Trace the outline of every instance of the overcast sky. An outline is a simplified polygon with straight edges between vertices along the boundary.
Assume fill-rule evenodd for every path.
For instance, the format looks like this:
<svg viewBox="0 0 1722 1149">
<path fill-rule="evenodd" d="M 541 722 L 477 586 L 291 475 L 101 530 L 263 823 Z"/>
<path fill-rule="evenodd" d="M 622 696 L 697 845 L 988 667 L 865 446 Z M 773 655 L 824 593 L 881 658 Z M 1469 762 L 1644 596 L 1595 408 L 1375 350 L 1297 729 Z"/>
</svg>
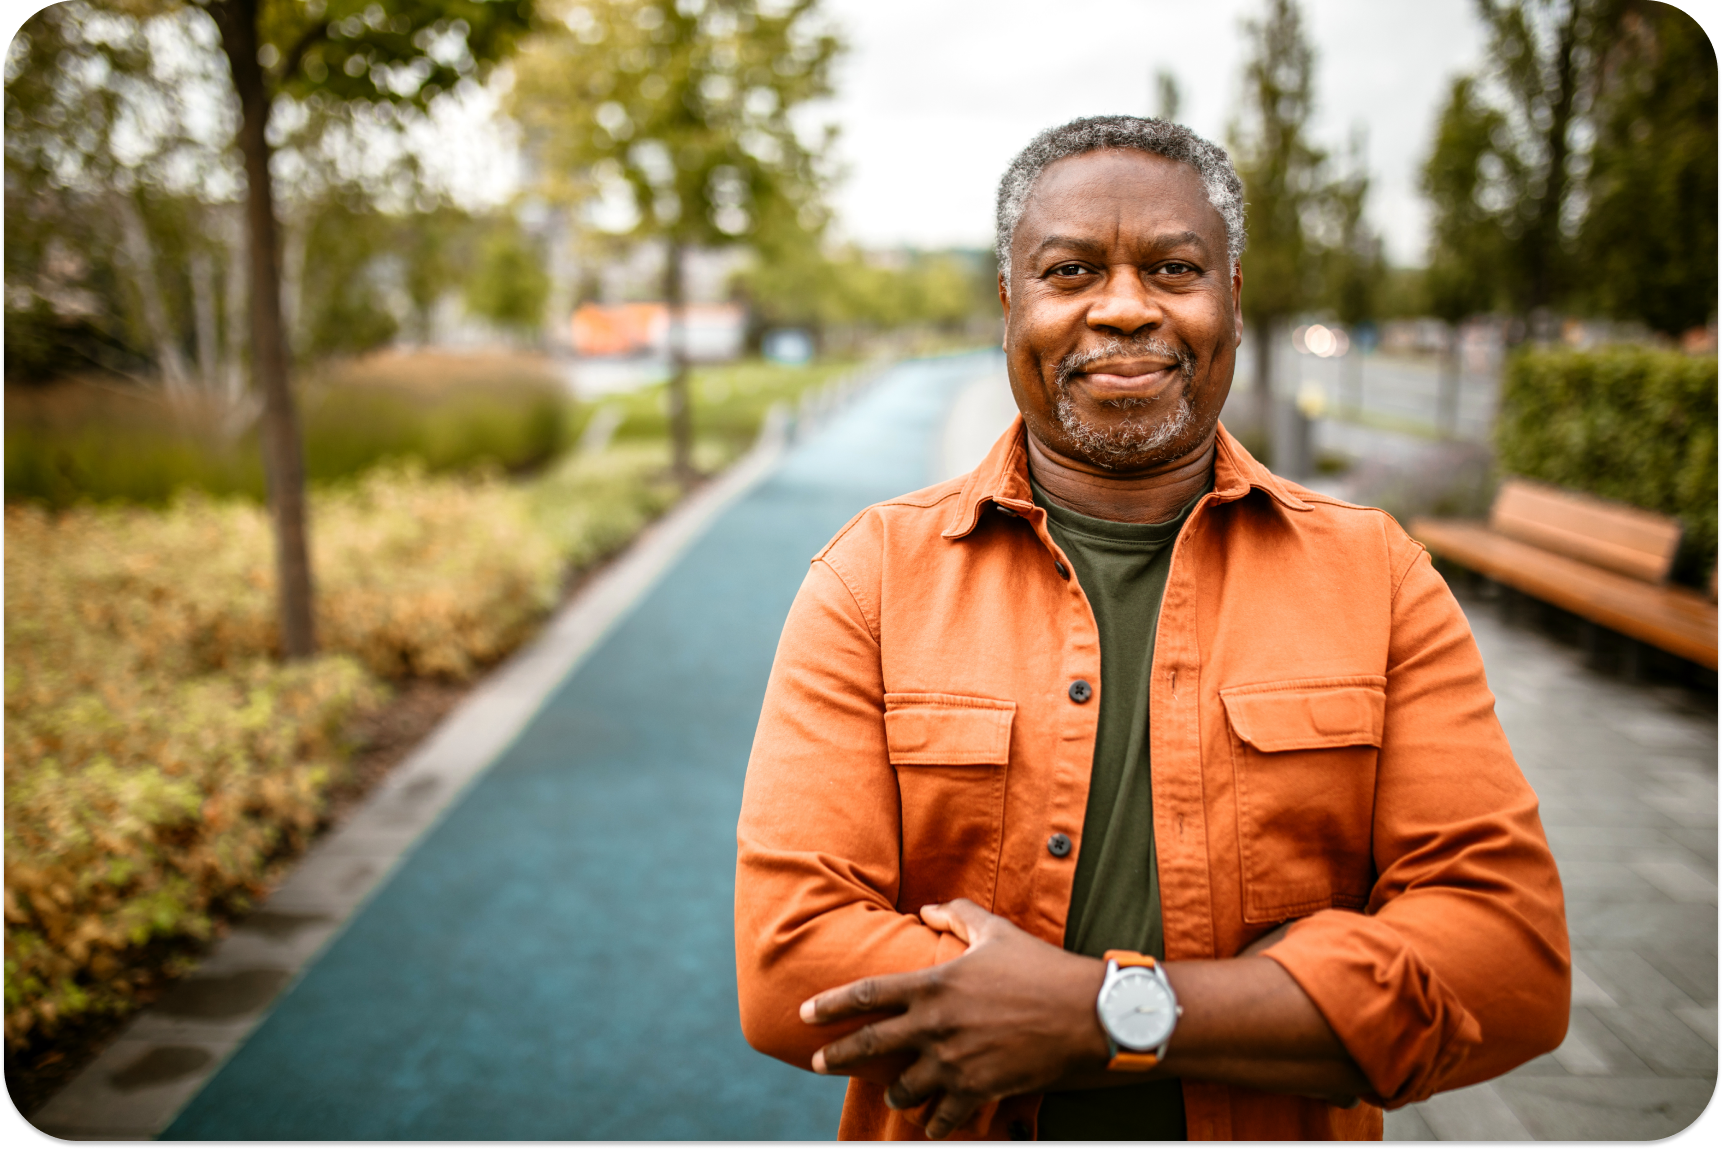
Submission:
<svg viewBox="0 0 1722 1149">
<path fill-rule="evenodd" d="M 995 184 L 1011 157 L 1039 130 L 1078 116 L 1108 113 L 1152 114 L 1158 105 L 1152 78 L 1160 67 L 1174 72 L 1183 94 L 1181 121 L 1220 143 L 1239 104 L 1244 45 L 1240 22 L 1266 8 L 1259 0 L 827 0 L 852 47 L 837 76 L 839 94 L 827 115 L 841 126 L 840 154 L 848 173 L 837 200 L 846 233 L 866 245 L 989 245 Z M 1425 242 L 1425 209 L 1415 190 L 1416 169 L 1428 145 L 1435 116 L 1451 76 L 1478 66 L 1485 42 L 1471 0 L 1304 0 L 1307 33 L 1317 52 L 1315 139 L 1342 151 L 1354 123 L 1366 127 L 1373 184 L 1370 213 L 1396 263 L 1420 262 Z"/>
</svg>

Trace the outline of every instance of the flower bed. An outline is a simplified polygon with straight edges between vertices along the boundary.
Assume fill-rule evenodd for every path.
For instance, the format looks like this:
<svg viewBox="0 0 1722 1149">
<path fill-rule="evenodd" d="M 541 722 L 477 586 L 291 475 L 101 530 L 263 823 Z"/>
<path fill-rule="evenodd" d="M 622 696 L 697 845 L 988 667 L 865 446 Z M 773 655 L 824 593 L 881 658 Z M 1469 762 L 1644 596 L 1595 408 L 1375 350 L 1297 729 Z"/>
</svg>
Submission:
<svg viewBox="0 0 1722 1149">
<path fill-rule="evenodd" d="M 268 887 L 272 864 L 297 852 L 320 823 L 326 792 L 344 769 L 350 720 L 385 700 L 391 678 L 467 679 L 520 645 L 554 604 L 566 575 L 616 550 L 677 496 L 664 474 L 663 444 L 635 444 L 565 461 L 527 484 L 492 475 L 435 476 L 413 467 L 385 468 L 312 496 L 312 536 L 321 656 L 303 663 L 278 665 L 271 539 L 265 510 L 247 501 L 182 496 L 166 509 L 84 505 L 56 514 L 29 505 L 6 509 L 5 1037 L 16 1046 L 73 1019 L 129 1008 L 140 963 L 157 943 L 208 937 L 214 916 L 257 897 Z"/>
</svg>

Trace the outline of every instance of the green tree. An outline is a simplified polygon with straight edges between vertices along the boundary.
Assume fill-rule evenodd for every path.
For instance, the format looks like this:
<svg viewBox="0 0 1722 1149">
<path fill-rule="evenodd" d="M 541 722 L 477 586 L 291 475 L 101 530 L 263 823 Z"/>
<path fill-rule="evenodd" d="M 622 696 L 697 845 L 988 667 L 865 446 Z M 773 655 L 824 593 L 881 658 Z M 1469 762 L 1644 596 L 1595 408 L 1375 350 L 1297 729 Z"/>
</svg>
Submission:
<svg viewBox="0 0 1722 1149">
<path fill-rule="evenodd" d="M 1306 38 L 1299 9 L 1293 0 L 1268 0 L 1266 17 L 1243 24 L 1251 55 L 1245 67 L 1243 117 L 1229 133 L 1238 172 L 1246 189 L 1248 237 L 1242 303 L 1249 336 L 1255 347 L 1255 431 L 1265 435 L 1271 414 L 1273 346 L 1288 316 L 1312 304 L 1319 295 L 1319 265 L 1305 222 L 1321 206 L 1325 154 L 1308 140 L 1307 127 L 1313 108 L 1314 52 Z"/>
<path fill-rule="evenodd" d="M 1431 204 L 1430 241 L 1425 287 L 1428 305 L 1435 315 L 1453 325 L 1504 302 L 1503 287 L 1506 252 L 1501 218 L 1518 178 L 1505 178 L 1515 154 L 1498 150 L 1497 141 L 1506 138 L 1505 116 L 1479 99 L 1477 79 L 1468 76 L 1455 79 L 1438 121 L 1433 147 L 1420 172 L 1420 188 Z"/>
<path fill-rule="evenodd" d="M 633 236 L 659 241 L 665 249 L 663 293 L 671 314 L 670 416 L 675 471 L 686 482 L 693 477 L 687 354 L 682 333 L 685 301 L 684 254 L 692 247 L 752 241 L 761 251 L 810 246 L 824 225 L 819 149 L 804 146 L 789 120 L 793 108 L 830 92 L 828 72 L 840 43 L 822 24 L 816 0 L 770 5 L 751 0 L 593 0 L 570 5 L 518 61 L 514 111 L 525 126 L 547 198 L 581 205 L 599 191 L 627 197 L 636 218 Z"/>
<path fill-rule="evenodd" d="M 479 76 L 526 28 L 533 15 L 530 0 L 232 0 L 204 0 L 200 5 L 217 26 L 239 106 L 238 146 L 245 177 L 245 215 L 250 274 L 250 326 L 253 375 L 263 396 L 262 447 L 276 541 L 283 651 L 291 659 L 315 652 L 310 561 L 306 542 L 303 451 L 290 382 L 290 356 L 281 298 L 280 238 L 271 168 L 270 118 L 277 99 L 423 110 L 437 95 L 465 79 Z"/>
<path fill-rule="evenodd" d="M 1582 194 L 1582 156 L 1575 147 L 1577 131 L 1589 110 L 1599 76 L 1599 40 L 1606 34 L 1615 0 L 1478 0 L 1480 12 L 1489 30 L 1492 77 L 1505 96 L 1504 131 L 1496 134 L 1491 152 L 1499 161 L 1498 180 L 1508 195 L 1497 216 L 1509 245 L 1510 262 L 1505 283 L 1518 310 L 1537 316 L 1558 303 L 1569 284 L 1570 220 Z"/>
<path fill-rule="evenodd" d="M 538 255 L 528 245 L 518 226 L 511 219 L 492 230 L 480 247 L 477 268 L 465 287 L 469 310 L 502 326 L 518 332 L 531 332 L 542 324 L 550 287 L 549 278 Z"/>
<path fill-rule="evenodd" d="M 1364 132 L 1361 126 L 1353 130 L 1346 173 L 1326 188 L 1323 244 L 1319 253 L 1324 304 L 1344 327 L 1351 331 L 1378 318 L 1387 274 L 1381 239 L 1368 222 L 1365 214 L 1371 181 L 1368 174 Z M 1345 357 L 1344 367 L 1350 378 L 1348 386 L 1352 408 L 1362 408 L 1362 351 L 1361 346 Z"/>
<path fill-rule="evenodd" d="M 5 98 L 7 325 L 8 343 L 36 342 L 49 370 L 56 350 L 110 369 L 136 370 L 148 359 L 177 398 L 192 380 L 183 327 L 196 315 L 199 352 L 208 352 L 208 309 L 192 306 L 185 289 L 206 285 L 174 274 L 189 261 L 203 268 L 218 243 L 189 200 L 193 188 L 232 186 L 236 172 L 226 153 L 226 133 L 218 118 L 178 115 L 179 101 L 221 107 L 227 82 L 206 50 L 215 39 L 201 15 L 135 6 L 116 8 L 77 2 L 51 5 L 26 20 L 7 52 Z"/>
<path fill-rule="evenodd" d="M 1715 318 L 1717 295 L 1717 133 L 1718 71 L 1715 49 L 1702 29 L 1686 14 L 1668 4 L 1640 3 L 1627 6 L 1617 19 L 1597 99 L 1595 143 L 1591 155 L 1588 211 L 1580 233 L 1582 293 L 1588 303 L 1617 318 L 1639 320 L 1657 331 L 1676 334 Z"/>
<path fill-rule="evenodd" d="M 1506 272 L 1511 254 L 1503 220 L 1523 179 L 1517 152 L 1500 146 L 1509 137 L 1506 116 L 1479 100 L 1477 81 L 1469 76 L 1454 79 L 1437 127 L 1434 145 L 1420 172 L 1420 187 L 1432 206 L 1428 263 L 1424 279 L 1424 297 L 1430 311 L 1448 324 L 1448 344 L 1439 385 L 1437 423 L 1450 431 L 1456 422 L 1459 375 L 1459 327 L 1468 317 L 1491 310 L 1506 298 Z"/>
</svg>

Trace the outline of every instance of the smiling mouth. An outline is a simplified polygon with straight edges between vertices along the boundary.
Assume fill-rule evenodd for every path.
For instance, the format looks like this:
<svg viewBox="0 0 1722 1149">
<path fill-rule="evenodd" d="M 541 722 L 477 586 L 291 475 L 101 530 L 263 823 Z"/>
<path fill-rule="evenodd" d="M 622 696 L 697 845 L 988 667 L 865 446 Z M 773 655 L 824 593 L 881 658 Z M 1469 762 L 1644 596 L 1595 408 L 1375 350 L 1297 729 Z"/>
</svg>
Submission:
<svg viewBox="0 0 1722 1149">
<path fill-rule="evenodd" d="M 1096 382 L 1134 383 L 1177 369 L 1182 365 L 1176 360 L 1163 361 L 1139 361 L 1104 363 L 1091 365 L 1079 373 Z"/>
<path fill-rule="evenodd" d="M 1194 378 L 1195 355 L 1156 338 L 1132 343 L 1117 341 L 1083 352 L 1072 352 L 1058 363 L 1056 381 L 1060 390 L 1068 394 L 1069 384 L 1080 376 L 1093 388 L 1101 392 L 1140 394 L 1145 391 L 1158 390 L 1174 374 L 1187 382 Z"/>
</svg>

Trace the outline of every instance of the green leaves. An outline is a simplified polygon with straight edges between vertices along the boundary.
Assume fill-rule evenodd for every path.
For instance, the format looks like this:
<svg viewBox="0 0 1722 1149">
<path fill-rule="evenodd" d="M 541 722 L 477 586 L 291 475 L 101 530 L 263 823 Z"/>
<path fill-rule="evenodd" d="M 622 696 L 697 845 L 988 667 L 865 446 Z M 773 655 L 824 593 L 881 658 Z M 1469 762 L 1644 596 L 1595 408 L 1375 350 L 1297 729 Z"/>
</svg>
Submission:
<svg viewBox="0 0 1722 1149">
<path fill-rule="evenodd" d="M 526 128 L 544 193 L 563 202 L 585 203 L 604 193 L 627 196 L 633 203 L 636 234 L 667 237 L 684 244 L 726 244 L 792 225 L 810 230 L 822 220 L 823 181 L 816 153 L 803 146 L 789 118 L 794 107 L 830 92 L 828 69 L 840 47 L 835 37 L 820 27 L 814 0 L 768 9 L 752 0 L 710 0 L 704 3 L 655 3 L 642 0 L 590 0 L 570 6 L 521 50 L 512 109 Z"/>
<path fill-rule="evenodd" d="M 533 23 L 533 0 L 322 0 L 262 0 L 259 13 L 259 60 L 276 91 L 304 99 L 317 92 L 335 100 L 422 106 L 466 78 L 481 79 L 490 65 L 508 52 Z"/>
<path fill-rule="evenodd" d="M 1622 345 L 1591 352 L 1527 348 L 1510 359 L 1505 377 L 1495 441 L 1501 470 L 1606 497 L 1680 518 L 1685 531 L 1674 577 L 1697 585 L 1707 577 L 1717 558 L 1717 358 Z"/>
<path fill-rule="evenodd" d="M 1488 76 L 1457 78 L 1441 115 L 1421 182 L 1433 208 L 1428 290 L 1435 313 L 1451 322 L 1502 307 L 1524 315 L 1540 309 L 1591 310 L 1674 335 L 1707 322 L 1716 307 L 1717 70 L 1715 52 L 1699 25 L 1672 5 L 1627 3 L 1617 0 L 1479 0 L 1490 37 Z"/>
</svg>

